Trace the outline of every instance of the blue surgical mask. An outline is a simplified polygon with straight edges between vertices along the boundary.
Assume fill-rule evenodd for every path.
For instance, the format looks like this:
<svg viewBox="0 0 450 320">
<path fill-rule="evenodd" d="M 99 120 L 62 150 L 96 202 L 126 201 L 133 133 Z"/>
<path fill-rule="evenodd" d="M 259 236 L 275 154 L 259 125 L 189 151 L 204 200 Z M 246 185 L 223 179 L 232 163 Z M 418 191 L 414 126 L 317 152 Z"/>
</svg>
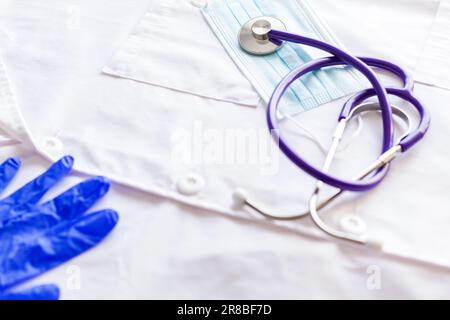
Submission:
<svg viewBox="0 0 450 320">
<path fill-rule="evenodd" d="M 327 54 L 310 47 L 287 43 L 276 52 L 266 56 L 254 56 L 247 53 L 240 48 L 238 37 L 241 26 L 254 17 L 267 16 L 278 18 L 284 22 L 290 32 L 295 33 L 329 42 L 335 44 L 339 44 L 312 10 L 307 1 L 303 0 L 209 0 L 207 5 L 202 10 L 205 17 L 212 29 L 234 61 L 249 80 L 265 102 L 268 102 L 277 84 L 292 70 L 311 60 L 321 57 L 327 56 Z M 335 67 L 313 72 L 293 83 L 290 89 L 286 92 L 284 100 L 280 106 L 279 113 L 281 118 L 295 115 L 362 89 L 366 85 L 359 73 L 348 67 Z"/>
</svg>

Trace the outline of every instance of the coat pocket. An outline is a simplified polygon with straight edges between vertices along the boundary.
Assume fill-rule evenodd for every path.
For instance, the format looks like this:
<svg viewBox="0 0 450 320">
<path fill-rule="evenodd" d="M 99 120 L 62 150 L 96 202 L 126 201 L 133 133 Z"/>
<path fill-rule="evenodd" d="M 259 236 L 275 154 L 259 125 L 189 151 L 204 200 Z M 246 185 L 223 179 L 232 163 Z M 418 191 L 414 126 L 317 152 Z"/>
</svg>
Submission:
<svg viewBox="0 0 450 320">
<path fill-rule="evenodd" d="M 209 27 L 195 2 L 184 0 L 161 0 L 153 2 L 153 7 L 149 9 L 139 22 L 127 39 L 116 51 L 111 59 L 103 69 L 104 73 L 134 80 L 203 97 L 249 106 L 257 106 L 260 100 L 258 95 L 248 80 L 235 65 Z"/>
</svg>

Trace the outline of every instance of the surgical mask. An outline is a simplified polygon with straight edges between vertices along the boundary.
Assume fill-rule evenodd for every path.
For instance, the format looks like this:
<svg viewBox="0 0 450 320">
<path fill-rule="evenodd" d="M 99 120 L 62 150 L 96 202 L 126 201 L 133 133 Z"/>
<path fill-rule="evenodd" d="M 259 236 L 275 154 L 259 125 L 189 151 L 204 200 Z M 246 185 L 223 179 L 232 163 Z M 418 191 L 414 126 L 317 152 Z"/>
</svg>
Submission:
<svg viewBox="0 0 450 320">
<path fill-rule="evenodd" d="M 253 85 L 266 104 L 270 99 L 273 91 L 282 78 L 292 70 L 311 60 L 328 55 L 310 47 L 286 43 L 275 53 L 265 56 L 253 56 L 243 51 L 240 47 L 238 37 L 241 26 L 252 18 L 262 16 L 271 16 L 282 20 L 287 27 L 288 31 L 339 45 L 336 40 L 314 12 L 307 1 L 287 0 L 280 1 L 264 0 L 209 0 L 207 5 L 202 9 L 203 14 L 214 32 L 233 60 Z M 292 116 L 357 91 L 365 87 L 365 83 L 361 76 L 354 70 L 348 67 L 336 67 L 313 72 L 296 81 L 286 93 L 284 99 L 279 109 L 280 118 Z"/>
</svg>

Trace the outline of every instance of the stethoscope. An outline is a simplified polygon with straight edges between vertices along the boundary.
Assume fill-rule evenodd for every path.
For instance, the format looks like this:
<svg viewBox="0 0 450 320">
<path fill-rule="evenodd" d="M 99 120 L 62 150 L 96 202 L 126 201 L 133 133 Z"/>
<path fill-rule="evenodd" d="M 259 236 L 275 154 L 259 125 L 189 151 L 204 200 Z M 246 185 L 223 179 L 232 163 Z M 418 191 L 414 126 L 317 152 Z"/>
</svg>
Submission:
<svg viewBox="0 0 450 320">
<path fill-rule="evenodd" d="M 253 55 L 267 55 L 276 52 L 285 42 L 289 42 L 306 45 L 328 52 L 334 56 L 311 61 L 290 72 L 276 87 L 268 104 L 267 111 L 267 124 L 272 136 L 285 156 L 301 169 L 317 180 L 316 188 L 309 201 L 309 211 L 295 215 L 285 216 L 271 214 L 263 209 L 248 197 L 247 193 L 241 189 L 236 190 L 234 197 L 242 205 L 250 208 L 267 218 L 275 220 L 293 220 L 310 216 L 317 227 L 332 237 L 363 245 L 367 245 L 382 250 L 382 245 L 380 241 L 368 238 L 365 234 L 340 230 L 325 223 L 317 213 L 337 198 L 345 191 L 353 191 L 360 192 L 369 190 L 377 186 L 385 177 L 388 171 L 390 163 L 401 153 L 405 152 L 422 140 L 430 125 L 430 116 L 427 110 L 413 94 L 414 84 L 413 79 L 400 67 L 387 61 L 371 58 L 356 57 L 340 49 L 322 41 L 286 32 L 286 26 L 279 20 L 272 17 L 258 17 L 252 19 L 242 26 L 239 36 L 239 43 L 243 50 Z M 345 103 L 339 116 L 337 126 L 323 166 L 319 169 L 307 162 L 300 154 L 290 147 L 280 130 L 278 116 L 278 106 L 284 94 L 293 82 L 308 73 L 321 68 L 340 65 L 350 65 L 363 74 L 372 85 L 372 89 L 363 90 L 352 97 Z M 382 149 L 379 157 L 352 180 L 343 180 L 328 173 L 348 123 L 357 116 L 367 112 L 381 112 L 383 131 Z M 412 128 L 412 122 L 407 114 L 398 107 L 389 105 L 388 95 L 396 96 L 410 103 L 418 113 L 420 120 L 416 128 Z M 384 69 L 401 79 L 403 84 L 402 88 L 385 87 L 381 84 L 372 68 Z M 404 121 L 407 128 L 406 132 L 394 144 L 393 115 Z M 337 188 L 336 193 L 319 203 L 320 192 L 325 184 Z M 367 102 L 368 99 L 376 96 L 379 102 Z M 358 219 L 352 223 L 358 223 Z"/>
</svg>

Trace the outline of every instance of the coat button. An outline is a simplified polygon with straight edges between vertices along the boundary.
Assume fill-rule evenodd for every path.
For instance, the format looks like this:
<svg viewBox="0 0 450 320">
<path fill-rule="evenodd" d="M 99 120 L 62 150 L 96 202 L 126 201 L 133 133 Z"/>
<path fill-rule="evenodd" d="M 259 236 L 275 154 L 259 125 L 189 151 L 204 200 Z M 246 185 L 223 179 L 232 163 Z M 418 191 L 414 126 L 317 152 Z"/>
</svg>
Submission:
<svg viewBox="0 0 450 320">
<path fill-rule="evenodd" d="M 187 196 L 191 196 L 196 195 L 201 191 L 202 191 L 205 185 L 205 182 L 203 177 L 195 173 L 191 173 L 184 176 L 178 180 L 177 185 L 177 190 L 182 194 Z"/>
<path fill-rule="evenodd" d="M 365 233 L 366 233 L 367 229 L 366 223 L 359 216 L 355 215 L 346 215 L 340 219 L 339 224 L 340 228 L 342 231 L 357 235 L 361 235 Z"/>
<path fill-rule="evenodd" d="M 208 3 L 207 0 L 191 0 L 191 4 L 196 7 L 199 8 L 204 8 L 206 7 Z"/>
</svg>

